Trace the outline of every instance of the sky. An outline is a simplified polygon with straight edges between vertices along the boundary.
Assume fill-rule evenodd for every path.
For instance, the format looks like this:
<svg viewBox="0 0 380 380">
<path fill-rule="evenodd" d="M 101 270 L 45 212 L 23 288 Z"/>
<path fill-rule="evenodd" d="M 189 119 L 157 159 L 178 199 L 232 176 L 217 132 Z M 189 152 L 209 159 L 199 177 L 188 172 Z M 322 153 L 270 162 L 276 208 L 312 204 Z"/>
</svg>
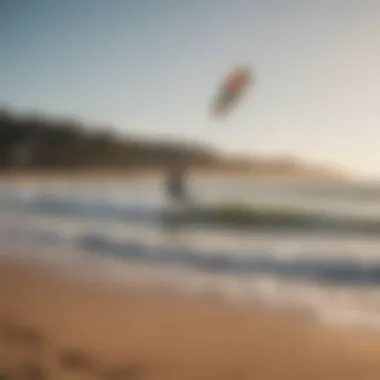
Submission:
<svg viewBox="0 0 380 380">
<path fill-rule="evenodd" d="M 326 162 L 351 170 L 355 175 L 380 178 L 380 1 L 374 0 L 110 0 L 0 0 L 0 105 L 22 112 L 37 110 L 55 116 L 73 116 L 87 123 L 99 126 L 107 125 L 125 134 L 189 139 L 206 143 L 227 152 L 257 155 L 290 155 L 317 162 Z M 210 104 L 224 76 L 237 64 L 250 64 L 256 75 L 255 85 L 230 116 L 221 121 L 210 117 Z"/>
</svg>

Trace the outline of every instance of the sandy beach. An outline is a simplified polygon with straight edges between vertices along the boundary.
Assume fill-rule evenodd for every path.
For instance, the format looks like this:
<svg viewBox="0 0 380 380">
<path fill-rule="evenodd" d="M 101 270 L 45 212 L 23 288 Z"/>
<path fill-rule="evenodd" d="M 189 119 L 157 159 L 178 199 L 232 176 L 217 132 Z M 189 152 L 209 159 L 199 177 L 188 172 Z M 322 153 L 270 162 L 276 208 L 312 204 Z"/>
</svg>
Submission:
<svg viewBox="0 0 380 380">
<path fill-rule="evenodd" d="M 346 379 L 378 379 L 380 375 L 380 338 L 363 333 L 334 330 L 308 322 L 260 311 L 241 309 L 194 299 L 182 299 L 101 287 L 97 285 L 74 283 L 41 269 L 1 258 L 0 263 L 0 372 L 0 379 L 158 379 L 162 380 L 181 379 L 267 379 Z"/>
</svg>

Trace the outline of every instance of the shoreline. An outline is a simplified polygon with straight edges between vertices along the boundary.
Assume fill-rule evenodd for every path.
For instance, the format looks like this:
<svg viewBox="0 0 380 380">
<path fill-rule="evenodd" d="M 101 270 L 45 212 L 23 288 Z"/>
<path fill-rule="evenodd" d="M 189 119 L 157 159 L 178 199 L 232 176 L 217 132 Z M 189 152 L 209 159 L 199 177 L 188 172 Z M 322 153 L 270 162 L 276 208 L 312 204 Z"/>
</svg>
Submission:
<svg viewBox="0 0 380 380">
<path fill-rule="evenodd" d="M 165 380 L 176 379 L 250 379 L 254 378 L 270 380 L 303 379 L 374 379 L 380 377 L 380 338 L 370 333 L 336 329 L 297 317 L 255 308 L 241 308 L 217 302 L 174 296 L 165 296 L 155 293 L 131 291 L 89 283 L 83 284 L 59 277 L 41 268 L 3 257 L 0 261 L 0 312 L 2 333 L 0 343 L 1 350 L 0 365 L 3 373 L 15 370 L 25 363 L 25 342 L 9 342 L 9 330 L 28 329 L 40 337 L 40 353 L 33 360 L 56 378 L 71 379 L 73 374 L 85 379 L 96 378 L 112 379 L 104 374 L 123 369 L 126 373 L 135 369 L 141 376 L 119 377 L 131 379 L 140 378 Z M 74 369 L 64 365 L 60 359 L 64 350 L 80 352 L 82 356 L 82 367 Z M 4 339 L 4 328 L 8 334 L 8 339 Z"/>
<path fill-rule="evenodd" d="M 159 169 L 149 169 L 145 170 L 128 171 L 118 170 L 88 170 L 66 171 L 40 172 L 42 171 L 28 172 L 0 172 L 0 184 L 8 182 L 17 183 L 44 182 L 46 181 L 58 183 L 77 182 L 92 182 L 122 180 L 156 180 L 165 177 L 165 170 Z M 298 174 L 287 174 L 257 173 L 237 170 L 211 169 L 196 168 L 189 170 L 189 176 L 201 179 L 221 179 L 219 178 L 234 179 L 281 180 L 294 180 L 302 182 L 314 182 L 351 184 L 355 180 L 349 177 L 345 178 L 339 178 L 319 176 L 312 173 Z"/>
</svg>

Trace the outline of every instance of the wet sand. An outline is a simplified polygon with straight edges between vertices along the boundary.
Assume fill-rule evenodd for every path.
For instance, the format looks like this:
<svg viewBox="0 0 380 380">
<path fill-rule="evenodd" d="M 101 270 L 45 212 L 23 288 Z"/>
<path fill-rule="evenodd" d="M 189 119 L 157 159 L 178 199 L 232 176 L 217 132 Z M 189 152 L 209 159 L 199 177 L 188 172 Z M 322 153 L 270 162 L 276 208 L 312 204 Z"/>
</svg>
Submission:
<svg viewBox="0 0 380 380">
<path fill-rule="evenodd" d="M 306 380 L 318 379 L 325 380 L 352 379 L 363 380 L 380 379 L 380 338 L 370 334 L 330 329 L 292 317 L 256 310 L 238 309 L 231 306 L 198 300 L 159 296 L 154 294 L 129 292 L 94 285 L 69 282 L 39 269 L 0 259 L 0 379 L 107 379 L 111 380 L 134 379 L 151 379 L 164 380 L 181 379 L 202 380 L 225 379 L 231 380 L 246 379 L 285 380 L 289 379 Z"/>
</svg>

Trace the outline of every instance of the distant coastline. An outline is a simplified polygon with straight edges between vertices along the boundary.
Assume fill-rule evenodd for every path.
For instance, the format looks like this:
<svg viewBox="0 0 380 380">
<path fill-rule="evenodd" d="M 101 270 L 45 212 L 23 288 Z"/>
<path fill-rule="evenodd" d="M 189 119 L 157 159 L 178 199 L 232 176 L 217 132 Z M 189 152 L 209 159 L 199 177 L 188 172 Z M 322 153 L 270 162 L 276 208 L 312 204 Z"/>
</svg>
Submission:
<svg viewBox="0 0 380 380">
<path fill-rule="evenodd" d="M 179 142 L 159 141 L 152 139 L 135 139 L 112 132 L 112 128 L 106 127 L 102 128 L 83 125 L 74 120 L 61 118 L 49 118 L 42 114 L 23 115 L 12 113 L 6 110 L 0 110 L 0 181 L 13 180 L 34 180 L 43 179 L 86 180 L 130 178 L 151 178 L 160 176 L 174 164 L 180 164 L 189 169 L 190 175 L 209 178 L 219 177 L 234 178 L 275 178 L 311 181 L 349 181 L 349 175 L 326 165 L 313 164 L 291 157 L 273 157 L 265 158 L 258 156 L 230 157 L 208 146 L 184 141 Z"/>
</svg>

